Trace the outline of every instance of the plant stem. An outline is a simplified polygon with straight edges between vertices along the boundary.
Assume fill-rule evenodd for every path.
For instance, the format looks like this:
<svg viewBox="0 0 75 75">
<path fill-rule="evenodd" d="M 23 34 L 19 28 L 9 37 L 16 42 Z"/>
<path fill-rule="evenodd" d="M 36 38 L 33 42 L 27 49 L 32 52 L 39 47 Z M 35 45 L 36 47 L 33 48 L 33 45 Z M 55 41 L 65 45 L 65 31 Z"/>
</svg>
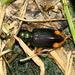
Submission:
<svg viewBox="0 0 75 75">
<path fill-rule="evenodd" d="M 72 18 L 69 11 L 68 5 L 66 0 L 62 0 L 63 5 L 65 14 L 68 22 L 69 26 L 72 36 L 74 42 L 75 44 L 75 30 L 72 20 Z"/>
</svg>

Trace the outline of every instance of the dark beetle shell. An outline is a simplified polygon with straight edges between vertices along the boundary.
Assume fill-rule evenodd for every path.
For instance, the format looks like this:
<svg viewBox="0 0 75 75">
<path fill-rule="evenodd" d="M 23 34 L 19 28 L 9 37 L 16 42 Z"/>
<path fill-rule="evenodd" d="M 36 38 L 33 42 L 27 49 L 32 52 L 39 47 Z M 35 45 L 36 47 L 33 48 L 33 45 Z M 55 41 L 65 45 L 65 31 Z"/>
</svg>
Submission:
<svg viewBox="0 0 75 75">
<path fill-rule="evenodd" d="M 59 43 L 63 41 L 64 39 L 64 38 L 60 36 L 55 34 L 54 31 L 56 30 L 43 28 L 41 29 L 34 29 L 33 31 L 31 43 L 33 46 L 41 47 L 46 48 L 52 48 L 54 43 Z"/>
</svg>

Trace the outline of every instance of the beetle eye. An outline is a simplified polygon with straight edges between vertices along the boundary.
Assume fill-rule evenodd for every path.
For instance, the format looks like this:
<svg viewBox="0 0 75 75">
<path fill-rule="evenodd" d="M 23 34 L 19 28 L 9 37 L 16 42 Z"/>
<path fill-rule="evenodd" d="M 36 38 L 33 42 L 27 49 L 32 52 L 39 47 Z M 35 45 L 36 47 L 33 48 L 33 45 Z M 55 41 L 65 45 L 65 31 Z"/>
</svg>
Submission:
<svg viewBox="0 0 75 75">
<path fill-rule="evenodd" d="M 25 34 L 24 36 L 25 38 L 29 38 L 29 34 Z"/>
<path fill-rule="evenodd" d="M 23 38 L 24 38 L 24 33 L 19 34 L 20 37 Z"/>
</svg>

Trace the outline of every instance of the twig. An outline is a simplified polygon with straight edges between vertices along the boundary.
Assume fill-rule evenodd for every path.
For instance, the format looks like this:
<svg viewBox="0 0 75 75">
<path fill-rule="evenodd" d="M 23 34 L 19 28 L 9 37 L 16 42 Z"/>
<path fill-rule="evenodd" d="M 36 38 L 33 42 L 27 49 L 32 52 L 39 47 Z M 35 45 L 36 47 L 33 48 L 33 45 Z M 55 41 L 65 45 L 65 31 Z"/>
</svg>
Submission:
<svg viewBox="0 0 75 75">
<path fill-rule="evenodd" d="M 25 17 L 27 7 L 29 0 L 24 0 L 25 3 L 24 4 L 20 11 L 20 15 L 22 19 L 23 18 Z M 22 22 L 23 21 L 19 22 L 19 27 L 16 33 L 16 35 L 17 35 L 21 27 Z"/>
<path fill-rule="evenodd" d="M 10 65 L 5 56 L 3 56 L 3 58 L 7 65 L 12 75 L 14 75 L 13 71 Z"/>
<path fill-rule="evenodd" d="M 26 53 L 30 56 L 34 55 L 34 52 L 30 50 L 24 42 L 19 38 L 15 36 L 13 37 L 18 41 L 20 45 L 23 49 L 25 53 Z M 40 75 L 44 75 L 45 73 L 45 71 L 44 64 L 38 56 L 33 57 L 32 59 L 40 68 Z"/>
<path fill-rule="evenodd" d="M 57 21 L 64 21 L 68 19 L 62 18 L 58 18 L 48 19 L 44 19 L 36 20 L 38 19 L 31 20 L 27 20 L 19 17 L 13 16 L 11 17 L 16 18 L 22 21 L 29 22 L 44 22 Z M 75 18 L 72 19 L 75 20 Z"/>
<path fill-rule="evenodd" d="M 13 56 L 8 62 L 10 63 L 17 58 L 22 51 L 23 50 L 19 50 L 18 53 Z"/>
<path fill-rule="evenodd" d="M 13 50 L 5 50 L 7 51 L 0 52 L 0 57 L 9 52 Z"/>
<path fill-rule="evenodd" d="M 0 71 L 0 75 L 6 75 L 6 67 L 5 62 L 2 57 L 1 55 L 0 60 L 0 69 L 1 67 Z M 2 52 L 5 46 L 5 45 L 0 38 L 0 54 Z"/>
<path fill-rule="evenodd" d="M 26 61 L 33 58 L 34 57 L 38 55 L 34 54 L 34 55 L 28 57 L 24 59 L 19 60 L 22 62 L 22 61 Z"/>
<path fill-rule="evenodd" d="M 45 13 L 42 9 L 38 2 L 38 0 L 35 0 L 36 3 L 41 12 L 45 19 L 47 19 L 47 17 Z"/>
<path fill-rule="evenodd" d="M 3 6 L 3 8 L 0 4 L 0 30 L 2 27 L 3 19 L 5 14 L 5 10 L 6 6 Z"/>
<path fill-rule="evenodd" d="M 45 19 L 47 19 L 48 18 L 44 11 L 42 9 L 40 5 L 39 4 L 38 0 L 35 0 L 36 3 L 38 7 Z M 53 26 L 55 25 L 51 22 L 48 22 L 50 26 L 54 28 L 55 29 L 56 29 L 58 28 Z"/>
<path fill-rule="evenodd" d="M 65 75 L 70 75 L 71 71 L 72 64 L 72 60 L 73 60 L 71 56 L 72 56 L 72 52 L 70 51 L 67 55 L 67 64 L 66 68 Z"/>
<path fill-rule="evenodd" d="M 22 61 L 26 61 L 38 55 L 42 55 L 44 51 L 45 52 L 50 52 L 54 50 L 52 49 L 49 50 L 45 49 L 35 54 L 24 59 L 19 60 Z M 47 53 L 46 55 L 48 55 Z M 44 55 L 45 55 L 45 54 L 44 53 Z"/>
<path fill-rule="evenodd" d="M 56 62 L 60 67 L 63 73 L 65 73 L 65 71 L 66 69 L 65 69 L 65 64 L 66 62 L 65 62 L 61 59 L 62 54 L 64 56 L 63 52 L 62 51 L 61 49 L 58 49 L 50 52 L 51 55 L 52 55 L 53 58 L 55 59 Z M 59 57 L 59 53 L 62 53 Z M 64 58 L 63 59 L 65 60 Z M 60 52 L 58 53 L 58 52 Z"/>
</svg>

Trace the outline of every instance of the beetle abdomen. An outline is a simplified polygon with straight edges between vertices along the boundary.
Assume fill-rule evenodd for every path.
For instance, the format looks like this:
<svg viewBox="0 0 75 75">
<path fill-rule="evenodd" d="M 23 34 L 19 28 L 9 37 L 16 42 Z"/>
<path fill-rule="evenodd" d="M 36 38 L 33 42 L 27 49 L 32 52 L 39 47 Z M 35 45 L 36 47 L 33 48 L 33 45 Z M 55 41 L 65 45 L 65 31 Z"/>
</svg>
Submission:
<svg viewBox="0 0 75 75">
<path fill-rule="evenodd" d="M 60 36 L 55 34 L 54 31 L 56 31 L 52 29 L 48 29 L 44 28 L 46 29 L 42 28 L 40 29 L 35 29 L 33 30 L 31 44 L 34 46 L 46 48 L 53 48 L 53 44 L 55 43 L 59 43 L 63 41 L 64 39 L 64 38 Z"/>
</svg>

